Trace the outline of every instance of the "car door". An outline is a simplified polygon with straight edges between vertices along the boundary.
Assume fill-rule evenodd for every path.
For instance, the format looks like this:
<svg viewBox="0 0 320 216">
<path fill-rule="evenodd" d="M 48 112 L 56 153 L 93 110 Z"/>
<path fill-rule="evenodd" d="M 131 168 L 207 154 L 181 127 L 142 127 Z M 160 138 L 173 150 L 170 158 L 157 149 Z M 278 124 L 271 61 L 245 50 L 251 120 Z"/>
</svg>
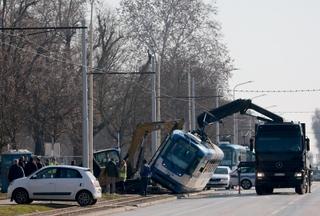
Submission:
<svg viewBox="0 0 320 216">
<path fill-rule="evenodd" d="M 29 179 L 28 185 L 28 189 L 30 193 L 30 197 L 31 199 L 50 200 L 54 199 L 55 195 L 55 181 L 57 172 L 57 168 L 53 167 L 48 167 L 32 175 Z"/>
<path fill-rule="evenodd" d="M 62 200 L 72 200 L 74 199 L 76 194 L 80 189 L 84 187 L 84 184 L 82 176 L 78 170 L 72 168 L 68 168 L 64 167 L 65 168 L 59 168 L 58 174 L 59 172 L 58 178 L 59 178 L 55 185 L 57 186 L 55 188 L 56 192 L 58 198 Z"/>
<path fill-rule="evenodd" d="M 255 185 L 255 168 L 253 167 L 242 167 L 241 174 L 241 180 L 246 179 L 250 180 L 251 184 L 254 185 Z"/>
</svg>

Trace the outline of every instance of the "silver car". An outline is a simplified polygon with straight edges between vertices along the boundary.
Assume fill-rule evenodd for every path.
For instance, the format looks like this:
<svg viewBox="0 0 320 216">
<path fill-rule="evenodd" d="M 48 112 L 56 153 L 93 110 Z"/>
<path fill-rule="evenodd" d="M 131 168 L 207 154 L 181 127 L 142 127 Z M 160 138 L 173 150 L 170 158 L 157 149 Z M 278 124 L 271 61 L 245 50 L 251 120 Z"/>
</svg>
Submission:
<svg viewBox="0 0 320 216">
<path fill-rule="evenodd" d="M 225 187 L 223 188 L 229 189 L 230 187 L 230 183 L 229 185 L 230 179 L 230 173 L 231 171 L 229 167 L 227 166 L 218 166 L 214 172 L 211 178 L 208 183 L 207 182 L 206 188 L 209 189 L 212 187 L 217 187 L 215 188 L 221 187 Z"/>
<path fill-rule="evenodd" d="M 253 167 L 239 167 L 239 168 L 231 172 L 230 177 L 230 185 L 231 187 L 238 186 L 239 184 L 239 178 L 238 171 L 240 171 L 240 183 L 241 187 L 245 190 L 248 190 L 252 188 L 255 184 L 255 168 Z"/>
</svg>

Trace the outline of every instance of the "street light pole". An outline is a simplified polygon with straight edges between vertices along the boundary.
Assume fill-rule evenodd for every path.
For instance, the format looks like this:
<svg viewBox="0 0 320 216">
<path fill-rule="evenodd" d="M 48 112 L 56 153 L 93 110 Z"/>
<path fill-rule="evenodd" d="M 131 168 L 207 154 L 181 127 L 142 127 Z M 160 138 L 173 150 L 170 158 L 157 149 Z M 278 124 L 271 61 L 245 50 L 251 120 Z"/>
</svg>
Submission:
<svg viewBox="0 0 320 216">
<path fill-rule="evenodd" d="M 238 144 L 238 135 L 237 131 L 238 133 L 237 127 L 236 114 L 233 114 L 233 140 L 235 144 Z M 233 100 L 235 100 L 235 92 L 236 88 L 242 85 L 249 84 L 247 83 L 251 83 L 254 81 L 248 81 L 246 82 L 240 83 L 235 85 L 233 89 Z"/>
<path fill-rule="evenodd" d="M 88 114 L 89 140 L 89 150 L 88 155 L 89 153 L 89 159 L 88 164 L 90 169 L 93 170 L 93 72 L 94 72 L 92 68 L 93 68 L 93 8 L 94 0 L 92 0 L 91 3 L 90 23 L 89 38 L 89 49 L 88 66 L 89 70 L 88 81 L 88 90 L 89 94 L 88 101 L 88 110 L 89 116 Z"/>
<path fill-rule="evenodd" d="M 216 108 L 220 107 L 219 106 L 220 93 L 221 93 L 223 89 L 218 85 L 216 87 Z M 220 128 L 219 125 L 220 127 L 219 123 L 220 124 L 218 120 L 216 123 L 216 144 L 219 144 L 220 140 Z"/>
</svg>

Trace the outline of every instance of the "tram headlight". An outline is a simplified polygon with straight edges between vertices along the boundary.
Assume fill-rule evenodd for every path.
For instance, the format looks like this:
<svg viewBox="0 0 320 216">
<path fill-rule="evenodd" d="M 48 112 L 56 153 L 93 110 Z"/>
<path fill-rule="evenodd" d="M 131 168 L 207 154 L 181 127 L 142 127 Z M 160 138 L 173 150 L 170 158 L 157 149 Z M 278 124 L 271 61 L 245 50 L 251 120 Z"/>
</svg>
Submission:
<svg viewBox="0 0 320 216">
<path fill-rule="evenodd" d="M 262 172 L 257 172 L 257 178 L 261 179 L 264 178 L 265 174 Z"/>
</svg>

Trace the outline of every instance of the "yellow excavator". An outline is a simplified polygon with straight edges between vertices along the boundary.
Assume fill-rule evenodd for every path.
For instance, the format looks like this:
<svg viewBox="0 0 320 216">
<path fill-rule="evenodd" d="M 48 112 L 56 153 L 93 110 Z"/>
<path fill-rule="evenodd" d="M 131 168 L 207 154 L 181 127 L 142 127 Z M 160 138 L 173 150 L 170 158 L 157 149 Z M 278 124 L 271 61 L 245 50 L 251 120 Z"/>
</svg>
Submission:
<svg viewBox="0 0 320 216">
<path fill-rule="evenodd" d="M 140 123 L 137 125 L 132 137 L 132 140 L 127 153 L 124 158 L 127 162 L 127 175 L 126 188 L 127 192 L 136 192 L 137 188 L 137 179 L 136 175 L 140 169 L 142 162 L 144 158 L 145 148 L 147 146 L 145 142 L 146 138 L 152 131 L 161 130 L 168 134 L 177 129 L 182 129 L 184 124 L 184 120 L 170 120 L 166 121 L 150 122 Z M 95 175 L 98 179 L 100 183 L 101 187 L 105 187 L 106 179 L 105 165 L 107 162 L 107 160 L 113 158 L 118 164 L 121 159 L 119 150 L 115 148 L 108 148 L 110 149 L 99 150 L 94 153 L 94 163 L 96 168 Z"/>
</svg>

